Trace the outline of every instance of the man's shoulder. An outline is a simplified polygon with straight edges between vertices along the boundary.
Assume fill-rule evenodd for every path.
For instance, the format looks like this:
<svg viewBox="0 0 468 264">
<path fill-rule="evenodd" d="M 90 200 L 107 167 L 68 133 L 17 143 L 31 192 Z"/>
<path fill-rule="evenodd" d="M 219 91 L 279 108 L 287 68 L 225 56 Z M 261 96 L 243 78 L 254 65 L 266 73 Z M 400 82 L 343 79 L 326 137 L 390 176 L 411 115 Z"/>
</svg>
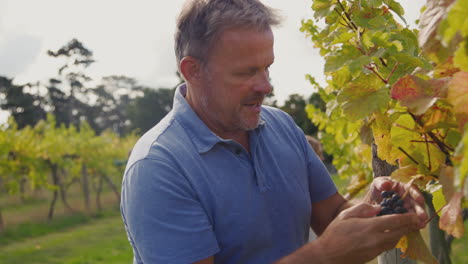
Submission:
<svg viewBox="0 0 468 264">
<path fill-rule="evenodd" d="M 177 152 L 180 146 L 187 146 L 187 142 L 188 138 L 185 134 L 184 130 L 177 121 L 177 120 L 171 112 L 159 122 L 159 123 L 145 133 L 137 142 L 134 146 L 130 155 L 125 172 L 126 173 L 129 168 L 139 161 L 147 159 L 157 159 L 161 161 L 170 161 L 170 153 Z"/>
</svg>

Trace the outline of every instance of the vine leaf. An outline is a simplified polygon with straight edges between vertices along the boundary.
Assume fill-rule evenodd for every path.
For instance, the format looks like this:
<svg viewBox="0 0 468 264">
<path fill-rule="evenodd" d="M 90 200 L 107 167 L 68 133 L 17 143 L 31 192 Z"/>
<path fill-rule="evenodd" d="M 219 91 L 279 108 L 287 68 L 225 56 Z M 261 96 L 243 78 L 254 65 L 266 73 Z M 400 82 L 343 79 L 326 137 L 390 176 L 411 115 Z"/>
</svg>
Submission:
<svg viewBox="0 0 468 264">
<path fill-rule="evenodd" d="M 452 197 L 446 207 L 442 209 L 441 215 L 439 223 L 439 228 L 446 231 L 449 234 L 457 238 L 463 237 L 464 229 L 461 206 L 461 202 L 463 195 L 461 192 L 457 192 L 452 195 Z"/>
<path fill-rule="evenodd" d="M 396 161 L 398 156 L 393 155 L 392 151 L 391 136 L 390 132 L 392 127 L 392 124 L 398 116 L 394 115 L 390 117 L 384 114 L 376 113 L 374 122 L 371 123 L 373 136 L 375 143 L 377 146 L 377 152 L 378 156 L 381 160 L 385 160 L 387 163 L 391 164 L 396 165 Z"/>
<path fill-rule="evenodd" d="M 317 19 L 319 19 L 329 15 L 335 8 L 336 4 L 336 0 L 332 1 L 326 0 L 315 0 L 317 1 L 313 1 L 312 8 L 315 12 L 314 13 L 314 17 Z"/>
<path fill-rule="evenodd" d="M 388 106 L 388 103 L 390 99 L 387 89 L 383 88 L 380 80 L 373 75 L 361 75 L 344 88 L 337 96 L 337 101 L 341 104 L 344 114 L 354 121 L 361 119 Z"/>
<path fill-rule="evenodd" d="M 460 71 L 460 68 L 454 66 L 454 57 L 452 56 L 450 57 L 449 57 L 447 61 L 438 65 L 434 68 L 434 78 L 438 78 L 451 77 L 456 73 Z"/>
<path fill-rule="evenodd" d="M 428 0 L 427 2 L 425 11 L 421 14 L 420 19 L 420 30 L 418 36 L 418 41 L 422 49 L 427 53 L 436 53 L 442 48 L 442 44 L 437 36 L 439 25 L 444 18 L 450 6 L 455 0 Z"/>
<path fill-rule="evenodd" d="M 454 167 L 450 166 L 443 165 L 439 177 L 439 182 L 443 187 L 443 193 L 447 201 L 451 199 L 451 198 L 455 192 L 454 179 Z"/>
<path fill-rule="evenodd" d="M 391 97 L 399 101 L 402 106 L 408 107 L 410 111 L 417 115 L 420 115 L 427 111 L 437 100 L 437 95 L 445 95 L 445 88 L 447 80 L 442 79 L 427 81 L 413 75 L 406 75 L 398 80 L 392 87 L 391 92 Z"/>
<path fill-rule="evenodd" d="M 403 252 L 402 257 L 408 257 L 415 260 L 421 261 L 427 264 L 438 264 L 438 262 L 432 254 L 428 248 L 421 235 L 420 231 L 415 231 L 408 234 L 402 237 L 396 246 L 398 248 Z"/>
<path fill-rule="evenodd" d="M 416 167 L 412 166 L 403 166 L 405 167 L 401 167 L 393 172 L 391 175 L 391 178 L 401 182 L 407 183 L 411 181 L 414 178 L 412 177 L 418 173 L 418 169 Z"/>
<path fill-rule="evenodd" d="M 468 72 L 463 71 L 455 73 L 449 85 L 448 91 L 448 95 L 447 99 L 453 106 L 453 111 L 461 128 L 461 130 L 468 121 Z"/>
</svg>

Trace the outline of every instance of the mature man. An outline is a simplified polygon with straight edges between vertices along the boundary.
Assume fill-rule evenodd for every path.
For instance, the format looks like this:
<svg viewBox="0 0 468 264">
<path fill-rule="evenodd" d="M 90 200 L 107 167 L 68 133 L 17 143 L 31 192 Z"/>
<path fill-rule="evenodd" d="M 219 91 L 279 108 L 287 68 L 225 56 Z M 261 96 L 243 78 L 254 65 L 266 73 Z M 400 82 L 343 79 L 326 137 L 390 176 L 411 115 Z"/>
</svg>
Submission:
<svg viewBox="0 0 468 264">
<path fill-rule="evenodd" d="M 134 263 L 160 263 L 167 264 L 190 263 L 255 264 L 270 263 L 362 263 L 374 257 L 384 250 L 392 248 L 403 234 L 422 227 L 426 216 L 421 206 L 422 200 L 420 193 L 412 189 L 406 201 L 411 212 L 406 214 L 375 217 L 379 210 L 378 206 L 362 203 L 353 205 L 338 193 L 326 170 L 309 145 L 304 135 L 289 116 L 280 110 L 262 105 L 263 98 L 271 91 L 268 69 L 274 60 L 272 27 L 280 22 L 275 13 L 257 0 L 193 0 L 187 2 L 178 19 L 175 46 L 179 70 L 186 82 L 175 91 L 173 110 L 158 124 L 144 135 L 134 147 L 126 169 L 123 184 L 121 208 L 128 236 L 134 250 Z M 373 182 L 371 194 L 392 188 L 402 194 L 406 187 L 388 180 Z M 317 240 L 307 244 L 309 226 L 320 236 Z"/>
</svg>

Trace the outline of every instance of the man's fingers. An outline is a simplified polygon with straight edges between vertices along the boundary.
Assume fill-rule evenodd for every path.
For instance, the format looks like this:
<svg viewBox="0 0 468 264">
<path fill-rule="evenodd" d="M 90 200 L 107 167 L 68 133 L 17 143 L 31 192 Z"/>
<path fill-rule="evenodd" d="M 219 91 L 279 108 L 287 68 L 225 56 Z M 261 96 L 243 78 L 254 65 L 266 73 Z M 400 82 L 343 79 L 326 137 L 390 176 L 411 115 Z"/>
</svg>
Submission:
<svg viewBox="0 0 468 264">
<path fill-rule="evenodd" d="M 411 213 L 402 214 L 386 215 L 377 217 L 373 229 L 381 231 L 403 229 L 403 232 L 406 228 L 408 229 L 417 230 L 420 225 L 420 221 L 418 217 L 415 213 Z"/>
<path fill-rule="evenodd" d="M 337 216 L 341 219 L 345 219 L 357 217 L 358 218 L 366 218 L 375 216 L 380 210 L 380 206 L 376 205 L 372 205 L 365 203 L 362 203 L 355 205 L 341 212 L 339 216 Z"/>
<path fill-rule="evenodd" d="M 418 204 L 423 205 L 425 201 L 424 196 L 422 194 L 415 185 L 411 185 L 409 188 L 409 194 L 413 200 L 415 200 Z"/>
</svg>

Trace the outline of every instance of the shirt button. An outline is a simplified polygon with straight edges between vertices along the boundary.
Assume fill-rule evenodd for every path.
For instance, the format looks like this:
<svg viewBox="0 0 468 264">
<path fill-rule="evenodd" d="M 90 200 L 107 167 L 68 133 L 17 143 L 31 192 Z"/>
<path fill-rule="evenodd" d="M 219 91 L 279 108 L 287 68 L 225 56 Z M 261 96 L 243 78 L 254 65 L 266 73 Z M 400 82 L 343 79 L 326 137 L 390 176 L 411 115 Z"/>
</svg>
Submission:
<svg viewBox="0 0 468 264">
<path fill-rule="evenodd" d="M 235 154 L 238 155 L 240 155 L 242 151 L 241 149 L 237 148 L 235 150 Z"/>
</svg>

